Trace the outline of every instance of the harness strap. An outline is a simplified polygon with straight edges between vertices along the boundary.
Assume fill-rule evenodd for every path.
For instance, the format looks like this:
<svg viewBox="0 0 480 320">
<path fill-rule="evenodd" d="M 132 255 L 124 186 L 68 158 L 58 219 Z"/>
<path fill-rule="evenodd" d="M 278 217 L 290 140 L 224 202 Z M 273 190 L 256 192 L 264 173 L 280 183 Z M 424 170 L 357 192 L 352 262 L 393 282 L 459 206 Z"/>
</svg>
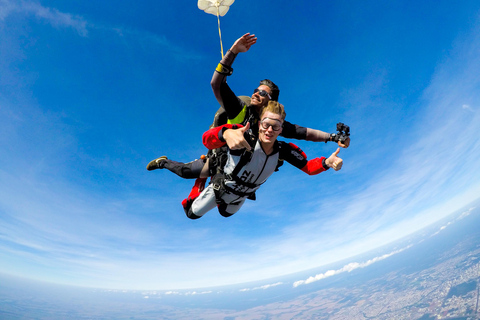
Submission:
<svg viewBox="0 0 480 320">
<path fill-rule="evenodd" d="M 254 150 L 255 150 L 256 145 L 257 141 L 258 138 L 254 136 L 252 132 L 249 130 L 244 133 L 245 140 L 248 142 L 251 147 L 252 150 L 249 151 L 245 149 L 242 154 L 238 163 L 231 174 L 232 177 L 237 177 L 241 169 L 252 159 Z"/>
<path fill-rule="evenodd" d="M 225 204 L 225 202 L 222 198 L 225 193 L 229 193 L 241 197 L 246 197 L 249 199 L 254 200 L 256 199 L 255 195 L 255 191 L 251 192 L 239 192 L 225 185 L 225 180 L 227 179 L 231 180 L 231 176 L 223 173 L 218 173 L 213 177 L 211 181 L 215 196 L 217 205 Z M 248 187 L 253 188 L 259 185 L 257 185 L 246 183 L 238 179 L 238 183 L 237 181 L 235 182 Z M 250 185 L 251 186 L 247 186 L 247 184 Z"/>
<path fill-rule="evenodd" d="M 258 184 L 246 182 L 242 180 L 237 176 L 232 174 L 225 174 L 225 179 L 235 181 L 235 183 L 246 187 L 250 189 L 253 189 L 258 187 L 262 185 L 263 183 Z"/>
<path fill-rule="evenodd" d="M 222 198 L 223 194 L 225 193 L 224 174 L 222 173 L 217 173 L 211 180 L 212 186 L 215 196 L 217 205 L 221 205 L 226 203 L 225 202 Z"/>
<path fill-rule="evenodd" d="M 250 199 L 255 200 L 255 191 L 251 192 L 239 192 L 225 185 L 225 180 L 235 181 L 236 184 L 252 189 L 256 188 L 262 184 L 249 183 L 242 180 L 238 177 L 238 174 L 243 167 L 250 162 L 253 156 L 253 151 L 257 142 L 256 137 L 250 132 L 245 132 L 245 138 L 251 146 L 253 150 L 251 151 L 244 150 L 241 155 L 238 163 L 231 174 L 225 174 L 223 171 L 218 173 L 212 178 L 213 188 L 215 195 L 216 199 L 216 203 L 220 205 L 225 203 L 221 197 L 226 193 L 230 193 L 240 197 L 247 197 Z"/>
<path fill-rule="evenodd" d="M 224 186 L 226 192 L 233 194 L 237 196 L 243 197 L 247 197 L 249 198 L 256 193 L 255 192 L 255 191 L 247 193 L 245 192 L 238 192 L 231 188 L 227 186 Z"/>
<path fill-rule="evenodd" d="M 251 159 L 253 155 L 253 152 L 245 149 L 245 150 L 242 154 L 238 163 L 230 175 L 233 177 L 237 177 L 240 171 Z"/>
</svg>

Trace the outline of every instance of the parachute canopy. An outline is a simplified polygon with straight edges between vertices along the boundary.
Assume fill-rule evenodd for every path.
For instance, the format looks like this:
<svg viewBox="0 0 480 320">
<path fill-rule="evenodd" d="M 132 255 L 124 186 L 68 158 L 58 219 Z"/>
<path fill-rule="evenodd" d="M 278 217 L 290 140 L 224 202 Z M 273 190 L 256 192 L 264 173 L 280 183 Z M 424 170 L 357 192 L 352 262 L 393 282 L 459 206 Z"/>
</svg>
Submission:
<svg viewBox="0 0 480 320">
<path fill-rule="evenodd" d="M 228 12 L 230 4 L 231 6 L 235 0 L 199 0 L 198 3 L 198 7 L 199 9 L 204 11 L 207 13 L 219 16 L 223 16 Z"/>
</svg>

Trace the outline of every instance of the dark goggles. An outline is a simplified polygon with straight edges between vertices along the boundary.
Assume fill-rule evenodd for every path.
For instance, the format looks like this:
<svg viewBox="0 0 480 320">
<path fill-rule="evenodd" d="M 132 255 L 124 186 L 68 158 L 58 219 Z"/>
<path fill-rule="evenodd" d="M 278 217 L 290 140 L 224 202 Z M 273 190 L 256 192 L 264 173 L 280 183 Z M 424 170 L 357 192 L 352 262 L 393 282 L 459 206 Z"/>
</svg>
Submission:
<svg viewBox="0 0 480 320">
<path fill-rule="evenodd" d="M 260 96 L 265 97 L 269 97 L 267 98 L 272 99 L 270 95 L 267 91 L 263 90 L 257 88 L 257 89 L 254 90 L 254 93 L 257 93 L 258 92 Z"/>
<path fill-rule="evenodd" d="M 269 126 L 270 128 L 271 126 L 273 131 L 278 131 L 282 128 L 282 124 L 280 123 L 276 123 L 274 124 L 266 122 L 267 119 L 272 120 L 276 122 L 280 122 L 279 121 L 275 119 L 265 118 L 260 121 L 260 123 L 261 125 L 264 130 L 268 130 Z"/>
</svg>

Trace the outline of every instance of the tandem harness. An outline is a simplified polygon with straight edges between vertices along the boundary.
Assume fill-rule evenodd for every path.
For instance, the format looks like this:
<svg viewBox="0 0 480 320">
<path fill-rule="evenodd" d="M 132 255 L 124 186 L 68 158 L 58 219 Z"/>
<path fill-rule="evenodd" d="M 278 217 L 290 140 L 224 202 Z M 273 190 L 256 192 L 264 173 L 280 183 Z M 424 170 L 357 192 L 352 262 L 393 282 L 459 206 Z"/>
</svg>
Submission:
<svg viewBox="0 0 480 320">
<path fill-rule="evenodd" d="M 246 187 L 250 189 L 254 189 L 260 186 L 263 183 L 256 184 L 243 181 L 238 176 L 238 174 L 243 167 L 252 159 L 253 153 L 257 139 L 253 134 L 246 132 L 245 134 L 245 138 L 252 147 L 252 151 L 244 150 L 240 158 L 239 162 L 235 167 L 232 173 L 228 174 L 223 171 L 223 168 L 227 160 L 227 149 L 222 150 L 223 152 L 217 153 L 216 158 L 225 163 L 222 163 L 221 170 L 217 170 L 217 173 L 212 177 L 211 182 L 215 195 L 217 204 L 223 204 L 224 202 L 222 198 L 225 193 L 229 193 L 241 197 L 246 197 L 251 200 L 256 200 L 255 191 L 249 193 L 237 191 L 225 185 L 225 180 L 234 181 L 238 185 Z"/>
<path fill-rule="evenodd" d="M 256 189 L 263 184 L 263 182 L 259 184 L 251 183 L 241 180 L 238 176 L 238 174 L 245 165 L 251 161 L 253 155 L 253 151 L 244 150 L 237 165 L 235 167 L 232 173 L 228 174 L 222 170 L 218 172 L 212 177 L 211 182 L 216 199 L 218 205 L 224 204 L 224 200 L 222 198 L 225 193 L 232 194 L 241 197 L 245 197 L 250 200 L 256 200 L 255 191 L 251 192 L 240 192 L 228 187 L 225 183 L 225 181 L 234 181 L 238 185 L 243 186 L 249 189 Z M 283 165 L 284 160 L 279 158 L 275 171 L 278 171 L 279 167 Z M 254 150 L 254 146 L 256 143 L 256 139 L 246 139 L 253 145 L 252 150 Z M 279 154 L 281 154 L 282 144 L 279 144 Z M 289 145 L 296 148 L 301 151 L 298 147 L 292 144 Z"/>
<path fill-rule="evenodd" d="M 228 158 L 228 146 L 224 146 L 213 150 L 209 150 L 207 156 L 209 159 L 209 173 L 212 177 L 210 182 L 212 185 L 215 195 L 217 204 L 224 204 L 222 197 L 226 192 L 241 197 L 246 197 L 251 200 L 256 200 L 255 191 L 248 193 L 239 192 L 225 185 L 225 181 L 235 181 L 236 184 L 252 189 L 256 188 L 261 185 L 245 182 L 238 177 L 238 174 L 243 167 L 250 161 L 253 155 L 253 151 L 244 151 L 239 162 L 231 174 L 224 173 L 224 168 Z M 239 97 L 243 101 L 247 112 L 246 116 L 241 123 L 245 126 L 248 121 L 252 125 L 256 125 L 258 121 L 258 115 L 253 109 L 247 108 L 250 101 L 250 97 Z M 252 133 L 252 129 L 245 133 L 245 138 L 249 143 L 253 150 L 258 138 Z M 221 117 L 222 109 L 221 107 L 217 112 L 213 123 L 211 127 L 215 127 L 220 125 L 219 121 Z M 279 159 L 275 171 L 278 171 L 278 168 L 283 165 L 283 159 Z M 243 99 L 243 98 L 247 98 L 248 102 Z M 235 129 L 239 127 L 234 126 Z"/>
<path fill-rule="evenodd" d="M 225 202 L 222 198 L 225 193 L 232 194 L 241 197 L 246 197 L 251 200 L 256 200 L 255 191 L 251 192 L 240 192 L 233 189 L 229 187 L 225 184 L 225 181 L 234 181 L 238 185 L 246 187 L 250 189 L 254 189 L 260 186 L 263 183 L 257 184 L 251 183 L 241 180 L 238 176 L 238 172 L 249 162 L 251 158 L 253 153 L 249 151 L 245 150 L 241 157 L 239 162 L 232 173 L 230 174 L 223 172 L 218 173 L 212 177 L 211 183 L 215 194 L 217 204 L 222 204 Z"/>
</svg>

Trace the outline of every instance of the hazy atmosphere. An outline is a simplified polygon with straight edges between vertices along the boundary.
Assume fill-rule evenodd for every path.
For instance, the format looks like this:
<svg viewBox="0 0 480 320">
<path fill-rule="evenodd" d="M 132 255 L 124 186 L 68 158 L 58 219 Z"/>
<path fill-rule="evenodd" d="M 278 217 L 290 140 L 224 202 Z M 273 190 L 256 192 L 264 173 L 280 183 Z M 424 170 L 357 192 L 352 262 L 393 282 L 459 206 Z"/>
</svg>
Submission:
<svg viewBox="0 0 480 320">
<path fill-rule="evenodd" d="M 279 101 L 285 105 L 288 122 L 333 133 L 339 121 L 351 127 L 351 146 L 338 154 L 345 161 L 341 171 L 309 176 L 286 163 L 257 193 L 257 201 L 248 201 L 236 215 L 226 219 L 213 210 L 197 221 L 186 218 L 181 203 L 193 185 L 193 180 L 184 180 L 165 170 L 146 171 L 147 162 L 164 154 L 175 160 L 189 162 L 207 153 L 200 136 L 209 128 L 218 105 L 209 83 L 221 56 L 217 17 L 199 10 L 196 1 L 34 1 L 0 0 L 0 273 L 60 284 L 118 289 L 172 290 L 238 284 L 286 275 L 337 262 L 370 251 L 422 229 L 477 200 L 480 194 L 480 1 L 422 1 L 410 4 L 404 1 L 316 1 L 310 2 L 237 0 L 220 20 L 224 52 L 247 31 L 259 37 L 256 44 L 236 58 L 228 84 L 237 95 L 251 95 L 261 79 L 269 78 L 280 87 Z M 328 156 L 336 150 L 336 144 L 295 141 L 310 158 Z M 316 279 L 296 278 L 296 287 Z M 401 247 L 377 256 L 386 260 Z"/>
</svg>

